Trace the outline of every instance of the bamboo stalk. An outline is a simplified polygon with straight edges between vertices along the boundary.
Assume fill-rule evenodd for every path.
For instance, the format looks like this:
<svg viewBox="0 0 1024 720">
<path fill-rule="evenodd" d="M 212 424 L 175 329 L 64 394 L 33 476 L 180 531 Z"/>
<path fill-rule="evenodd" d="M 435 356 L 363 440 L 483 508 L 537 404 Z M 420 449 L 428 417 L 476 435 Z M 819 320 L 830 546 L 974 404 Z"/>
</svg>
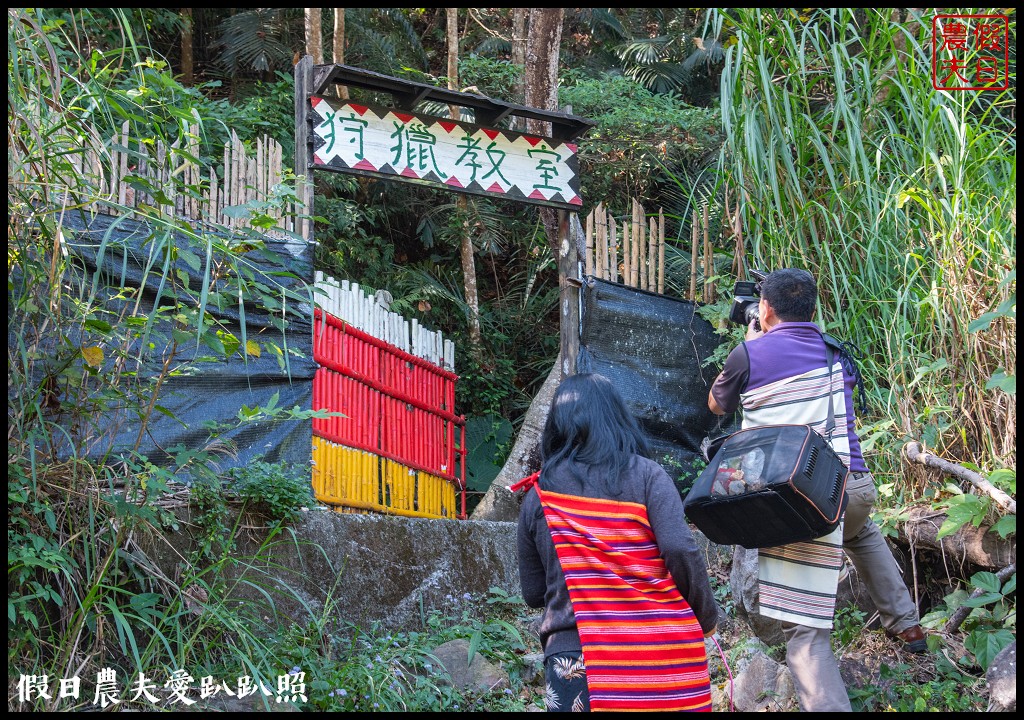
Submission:
<svg viewBox="0 0 1024 720">
<path fill-rule="evenodd" d="M 268 137 L 268 194 L 272 191 L 274 186 L 279 182 L 281 176 L 280 167 L 279 144 Z M 283 227 L 283 208 L 275 206 L 272 210 L 277 226 Z"/>
<path fill-rule="evenodd" d="M 712 274 L 713 258 L 710 247 L 709 226 L 709 207 L 707 203 L 703 204 L 703 218 L 702 222 L 703 230 L 703 253 L 704 279 L 703 296 L 705 304 L 710 302 L 710 279 Z"/>
<path fill-rule="evenodd" d="M 632 242 L 632 271 L 630 281 L 630 285 L 634 287 L 640 287 L 641 267 L 640 269 L 641 255 L 640 249 L 643 242 L 642 227 L 639 215 L 639 204 L 634 197 L 632 204 L 632 226 L 631 230 Z"/>
<path fill-rule="evenodd" d="M 232 182 L 231 199 L 229 204 L 233 206 L 242 204 L 244 200 L 242 196 L 243 177 L 244 167 L 244 152 L 242 152 L 239 139 L 237 133 L 232 131 L 230 140 L 231 144 L 232 166 Z M 232 229 L 236 228 L 238 224 L 238 219 L 232 219 L 231 225 Z"/>
<path fill-rule="evenodd" d="M 698 239 L 697 214 L 695 209 L 691 217 L 691 266 L 690 281 L 689 298 L 692 302 L 696 300 L 697 257 L 698 251 L 697 243 Z"/>
<path fill-rule="evenodd" d="M 648 276 L 648 291 L 657 292 L 658 242 L 658 231 L 656 218 L 651 217 L 648 222 L 649 226 L 648 239 L 648 265 L 649 269 Z"/>
<path fill-rule="evenodd" d="M 598 278 L 607 279 L 609 275 L 608 246 L 607 227 L 607 222 L 601 222 L 597 224 L 597 236 L 596 241 L 598 257 L 597 266 Z"/>
<path fill-rule="evenodd" d="M 608 229 L 610 237 L 609 243 L 610 247 L 610 268 L 609 279 L 613 282 L 619 282 L 619 276 L 618 246 L 617 227 L 614 217 L 608 216 Z"/>
<path fill-rule="evenodd" d="M 597 272 L 595 268 L 596 264 L 594 256 L 594 217 L 597 213 L 597 208 L 594 208 L 587 217 L 587 226 L 584 231 L 584 235 L 587 239 L 587 255 L 584 259 L 584 263 L 586 267 L 586 273 L 593 277 Z"/>
<path fill-rule="evenodd" d="M 223 154 L 223 175 L 221 195 L 218 204 L 216 220 L 221 223 L 224 208 L 230 204 L 230 193 L 232 172 L 231 157 L 231 149 L 230 142 L 225 143 Z M 230 220 L 226 218 L 222 220 L 224 224 L 229 224 Z"/>
<path fill-rule="evenodd" d="M 124 180 L 128 173 L 128 152 L 127 154 L 128 140 L 129 122 L 125 121 L 122 125 L 120 139 L 121 148 L 117 152 L 117 164 L 119 169 L 118 200 L 119 205 L 124 206 L 126 203 L 126 193 L 128 187 Z"/>
<path fill-rule="evenodd" d="M 268 196 L 266 172 L 267 167 L 266 158 L 266 144 L 263 140 L 256 144 L 256 174 L 255 183 L 258 199 L 262 200 L 266 200 Z"/>
<path fill-rule="evenodd" d="M 623 252 L 623 284 L 630 285 L 630 281 L 632 276 L 632 255 L 630 231 L 630 224 L 628 219 L 624 218 L 622 222 Z"/>
<path fill-rule="evenodd" d="M 664 295 L 665 285 L 665 221 L 663 209 L 659 209 L 658 226 L 658 293 Z"/>
</svg>

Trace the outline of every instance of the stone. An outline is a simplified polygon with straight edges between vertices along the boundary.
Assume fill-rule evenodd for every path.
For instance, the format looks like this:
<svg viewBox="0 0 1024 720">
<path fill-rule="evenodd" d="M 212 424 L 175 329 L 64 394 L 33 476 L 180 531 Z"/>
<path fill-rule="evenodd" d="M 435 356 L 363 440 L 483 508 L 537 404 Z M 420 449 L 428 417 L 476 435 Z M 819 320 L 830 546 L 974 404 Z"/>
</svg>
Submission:
<svg viewBox="0 0 1024 720">
<path fill-rule="evenodd" d="M 734 711 L 741 712 L 781 712 L 793 710 L 797 705 L 792 677 L 788 668 L 784 665 L 777 662 L 760 650 L 754 650 L 742 666 L 742 670 L 736 675 L 733 684 L 732 702 Z"/>
<path fill-rule="evenodd" d="M 995 656 L 986 673 L 986 678 L 989 694 L 988 712 L 1014 712 L 1016 708 L 1016 641 L 1014 640 Z"/>
<path fill-rule="evenodd" d="M 503 690 L 509 686 L 508 678 L 504 671 L 491 663 L 479 652 L 475 652 L 471 661 L 469 657 L 470 642 L 463 639 L 455 639 L 435 648 L 431 654 L 441 663 L 448 680 L 453 686 L 461 691 L 480 694 Z"/>
</svg>

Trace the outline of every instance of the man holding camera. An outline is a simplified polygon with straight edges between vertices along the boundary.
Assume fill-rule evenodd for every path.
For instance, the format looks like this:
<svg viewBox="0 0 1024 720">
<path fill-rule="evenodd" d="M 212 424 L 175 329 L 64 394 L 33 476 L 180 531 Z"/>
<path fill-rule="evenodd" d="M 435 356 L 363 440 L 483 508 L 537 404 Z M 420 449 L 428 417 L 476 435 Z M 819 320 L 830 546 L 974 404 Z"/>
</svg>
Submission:
<svg viewBox="0 0 1024 720">
<path fill-rule="evenodd" d="M 833 379 L 842 371 L 843 393 L 835 392 L 831 407 L 837 427 L 847 429 L 827 439 L 851 471 L 847 481 L 848 503 L 842 524 L 832 533 L 813 541 L 759 550 L 759 613 L 781 621 L 787 644 L 787 660 L 803 712 L 852 711 L 830 640 L 839 577 L 844 550 L 862 578 L 889 634 L 899 638 L 911 652 L 924 652 L 927 648 L 917 610 L 889 548 L 869 515 L 878 493 L 866 466 L 855 429 L 853 390 L 857 382 L 855 365 L 833 338 L 827 338 L 838 358 L 831 369 L 827 367 L 826 337 L 812 320 L 817 301 L 817 284 L 809 272 L 792 268 L 777 270 L 760 279 L 753 292 L 758 295 L 757 312 L 732 313 L 749 322 L 745 341 L 731 351 L 709 394 L 708 407 L 719 416 L 742 409 L 742 428 L 795 423 L 825 427 Z"/>
</svg>

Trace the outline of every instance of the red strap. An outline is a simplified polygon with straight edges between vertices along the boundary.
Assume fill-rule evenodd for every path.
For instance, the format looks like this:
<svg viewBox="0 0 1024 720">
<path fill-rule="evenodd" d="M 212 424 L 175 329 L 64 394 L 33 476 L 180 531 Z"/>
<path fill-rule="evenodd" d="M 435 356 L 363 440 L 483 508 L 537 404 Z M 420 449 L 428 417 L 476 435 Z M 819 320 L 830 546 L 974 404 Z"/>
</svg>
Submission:
<svg viewBox="0 0 1024 720">
<path fill-rule="evenodd" d="M 511 485 L 509 489 L 513 492 L 516 492 L 522 489 L 528 490 L 534 486 L 538 481 L 540 476 L 540 472 L 539 470 Z"/>
</svg>

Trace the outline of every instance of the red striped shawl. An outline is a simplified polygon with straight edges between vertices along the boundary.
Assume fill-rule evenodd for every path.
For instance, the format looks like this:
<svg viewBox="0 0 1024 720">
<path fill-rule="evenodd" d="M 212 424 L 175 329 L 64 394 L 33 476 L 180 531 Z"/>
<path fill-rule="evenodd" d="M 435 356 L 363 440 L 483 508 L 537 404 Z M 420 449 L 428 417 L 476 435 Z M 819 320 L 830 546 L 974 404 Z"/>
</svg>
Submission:
<svg viewBox="0 0 1024 720">
<path fill-rule="evenodd" d="M 582 645 L 592 711 L 711 711 L 710 681 L 702 629 L 669 573 L 657 547 L 644 505 L 541 491 L 536 487 L 567 583 Z"/>
</svg>

